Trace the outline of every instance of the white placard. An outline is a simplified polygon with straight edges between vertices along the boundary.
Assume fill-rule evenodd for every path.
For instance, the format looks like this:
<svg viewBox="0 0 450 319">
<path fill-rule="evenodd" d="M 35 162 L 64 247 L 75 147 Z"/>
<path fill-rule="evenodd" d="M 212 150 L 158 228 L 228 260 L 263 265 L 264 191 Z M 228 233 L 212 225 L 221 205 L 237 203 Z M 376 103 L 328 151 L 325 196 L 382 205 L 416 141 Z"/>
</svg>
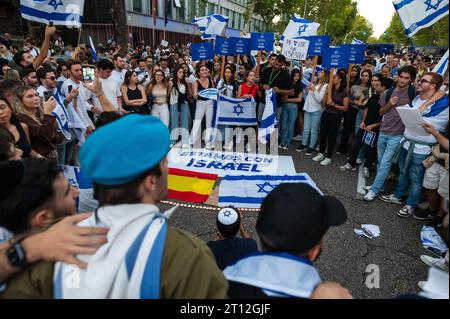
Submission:
<svg viewBox="0 0 450 319">
<path fill-rule="evenodd" d="M 166 47 L 170 44 L 165 40 L 162 40 L 161 42 L 161 46 Z"/>
<path fill-rule="evenodd" d="M 283 44 L 282 53 L 287 59 L 298 60 L 306 60 L 309 46 L 309 41 L 304 39 L 285 39 Z"/>
<path fill-rule="evenodd" d="M 174 0 L 175 4 L 175 7 L 180 8 L 181 8 L 181 5 L 180 0 Z"/>
<path fill-rule="evenodd" d="M 264 174 L 267 175 L 289 175 L 296 174 L 296 172 L 292 157 L 288 156 L 268 155 L 250 154 L 226 152 L 209 151 L 201 149 L 195 149 L 191 150 L 187 149 L 173 148 L 168 155 L 169 167 L 205 173 L 216 174 L 223 178 L 226 175 L 240 175 L 251 176 Z"/>
<path fill-rule="evenodd" d="M 415 137 L 427 136 L 431 135 L 422 127 L 426 123 L 421 114 L 419 109 L 410 108 L 409 104 L 404 106 L 396 108 L 403 123 L 408 130 L 411 135 Z"/>
</svg>

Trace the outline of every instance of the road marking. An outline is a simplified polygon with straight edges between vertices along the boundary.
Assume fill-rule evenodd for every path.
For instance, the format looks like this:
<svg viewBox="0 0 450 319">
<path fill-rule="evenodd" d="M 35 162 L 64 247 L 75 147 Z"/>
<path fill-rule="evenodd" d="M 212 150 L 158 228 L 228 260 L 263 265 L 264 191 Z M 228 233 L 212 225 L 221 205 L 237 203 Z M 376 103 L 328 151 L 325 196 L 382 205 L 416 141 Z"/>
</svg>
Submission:
<svg viewBox="0 0 450 319">
<path fill-rule="evenodd" d="M 364 197 L 366 193 L 364 189 L 365 185 L 366 187 L 366 182 L 364 177 L 363 175 L 363 171 L 364 165 L 362 164 L 360 165 L 359 166 L 358 174 L 357 193 L 357 198 L 361 198 L 361 196 Z"/>
</svg>

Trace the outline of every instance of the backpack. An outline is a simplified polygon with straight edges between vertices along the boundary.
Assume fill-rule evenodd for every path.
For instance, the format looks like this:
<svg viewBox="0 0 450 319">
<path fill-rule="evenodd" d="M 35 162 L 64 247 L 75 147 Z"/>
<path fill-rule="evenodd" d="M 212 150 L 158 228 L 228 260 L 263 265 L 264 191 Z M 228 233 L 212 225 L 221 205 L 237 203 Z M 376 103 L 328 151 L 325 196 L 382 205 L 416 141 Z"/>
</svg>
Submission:
<svg viewBox="0 0 450 319">
<path fill-rule="evenodd" d="M 414 86 L 412 85 L 411 84 L 408 88 L 408 96 L 411 102 L 415 99 L 416 95 L 416 91 Z M 387 90 L 385 99 L 386 103 L 388 103 L 391 97 L 393 92 L 396 88 L 396 86 L 394 86 Z"/>
</svg>

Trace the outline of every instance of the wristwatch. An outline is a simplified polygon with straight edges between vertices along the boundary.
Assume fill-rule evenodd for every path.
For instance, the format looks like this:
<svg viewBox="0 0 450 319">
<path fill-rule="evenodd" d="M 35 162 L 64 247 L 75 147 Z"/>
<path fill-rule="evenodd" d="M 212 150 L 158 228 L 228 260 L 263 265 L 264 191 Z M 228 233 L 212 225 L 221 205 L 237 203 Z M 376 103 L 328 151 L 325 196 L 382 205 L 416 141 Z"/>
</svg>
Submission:
<svg viewBox="0 0 450 319">
<path fill-rule="evenodd" d="M 10 247 L 6 252 L 7 257 L 9 262 L 12 267 L 21 269 L 25 268 L 28 264 L 25 251 L 22 245 L 21 244 L 22 241 L 28 237 L 25 236 L 17 240 L 12 241 Z"/>
</svg>

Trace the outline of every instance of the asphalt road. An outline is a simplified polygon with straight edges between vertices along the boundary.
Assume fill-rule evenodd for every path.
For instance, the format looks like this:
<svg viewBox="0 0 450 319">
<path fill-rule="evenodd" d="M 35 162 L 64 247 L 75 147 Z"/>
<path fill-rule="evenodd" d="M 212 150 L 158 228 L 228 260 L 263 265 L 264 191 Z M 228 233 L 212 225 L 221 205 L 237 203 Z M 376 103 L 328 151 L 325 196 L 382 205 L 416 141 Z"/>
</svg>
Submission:
<svg viewBox="0 0 450 319">
<path fill-rule="evenodd" d="M 323 251 L 316 265 L 323 281 L 336 281 L 348 288 L 355 298 L 392 298 L 396 296 L 419 292 L 417 281 L 426 280 L 427 274 L 427 266 L 420 261 L 420 254 L 430 254 L 426 249 L 422 248 L 420 241 L 420 232 L 423 222 L 419 222 L 413 219 L 404 219 L 397 217 L 396 212 L 401 206 L 385 203 L 377 199 L 371 203 L 365 203 L 357 193 L 358 172 L 341 172 L 338 167 L 345 164 L 347 157 L 335 155 L 332 164 L 326 168 L 313 161 L 311 156 L 296 152 L 292 145 L 289 151 L 280 151 L 280 155 L 292 156 L 298 173 L 307 172 L 325 194 L 334 196 L 341 200 L 347 209 L 349 218 L 345 225 L 330 229 L 326 235 Z M 170 222 L 173 226 L 190 231 L 206 241 L 212 240 L 216 232 L 215 221 L 215 212 L 188 208 L 179 208 L 173 215 Z M 359 237 L 354 233 L 354 229 L 365 223 L 379 225 L 381 232 L 381 236 L 375 239 L 370 239 Z M 256 239 L 254 227 L 257 219 L 257 213 L 244 213 L 243 222 L 246 230 Z M 368 275 L 375 274 L 373 265 L 379 268 L 379 287 L 370 288 L 366 287 L 366 279 Z M 395 181 L 388 181 L 386 191 L 391 191 L 395 186 Z M 376 280 L 368 280 L 376 285 Z M 163 210 L 170 207 L 163 205 Z M 366 182 L 370 186 L 370 179 Z"/>
</svg>

